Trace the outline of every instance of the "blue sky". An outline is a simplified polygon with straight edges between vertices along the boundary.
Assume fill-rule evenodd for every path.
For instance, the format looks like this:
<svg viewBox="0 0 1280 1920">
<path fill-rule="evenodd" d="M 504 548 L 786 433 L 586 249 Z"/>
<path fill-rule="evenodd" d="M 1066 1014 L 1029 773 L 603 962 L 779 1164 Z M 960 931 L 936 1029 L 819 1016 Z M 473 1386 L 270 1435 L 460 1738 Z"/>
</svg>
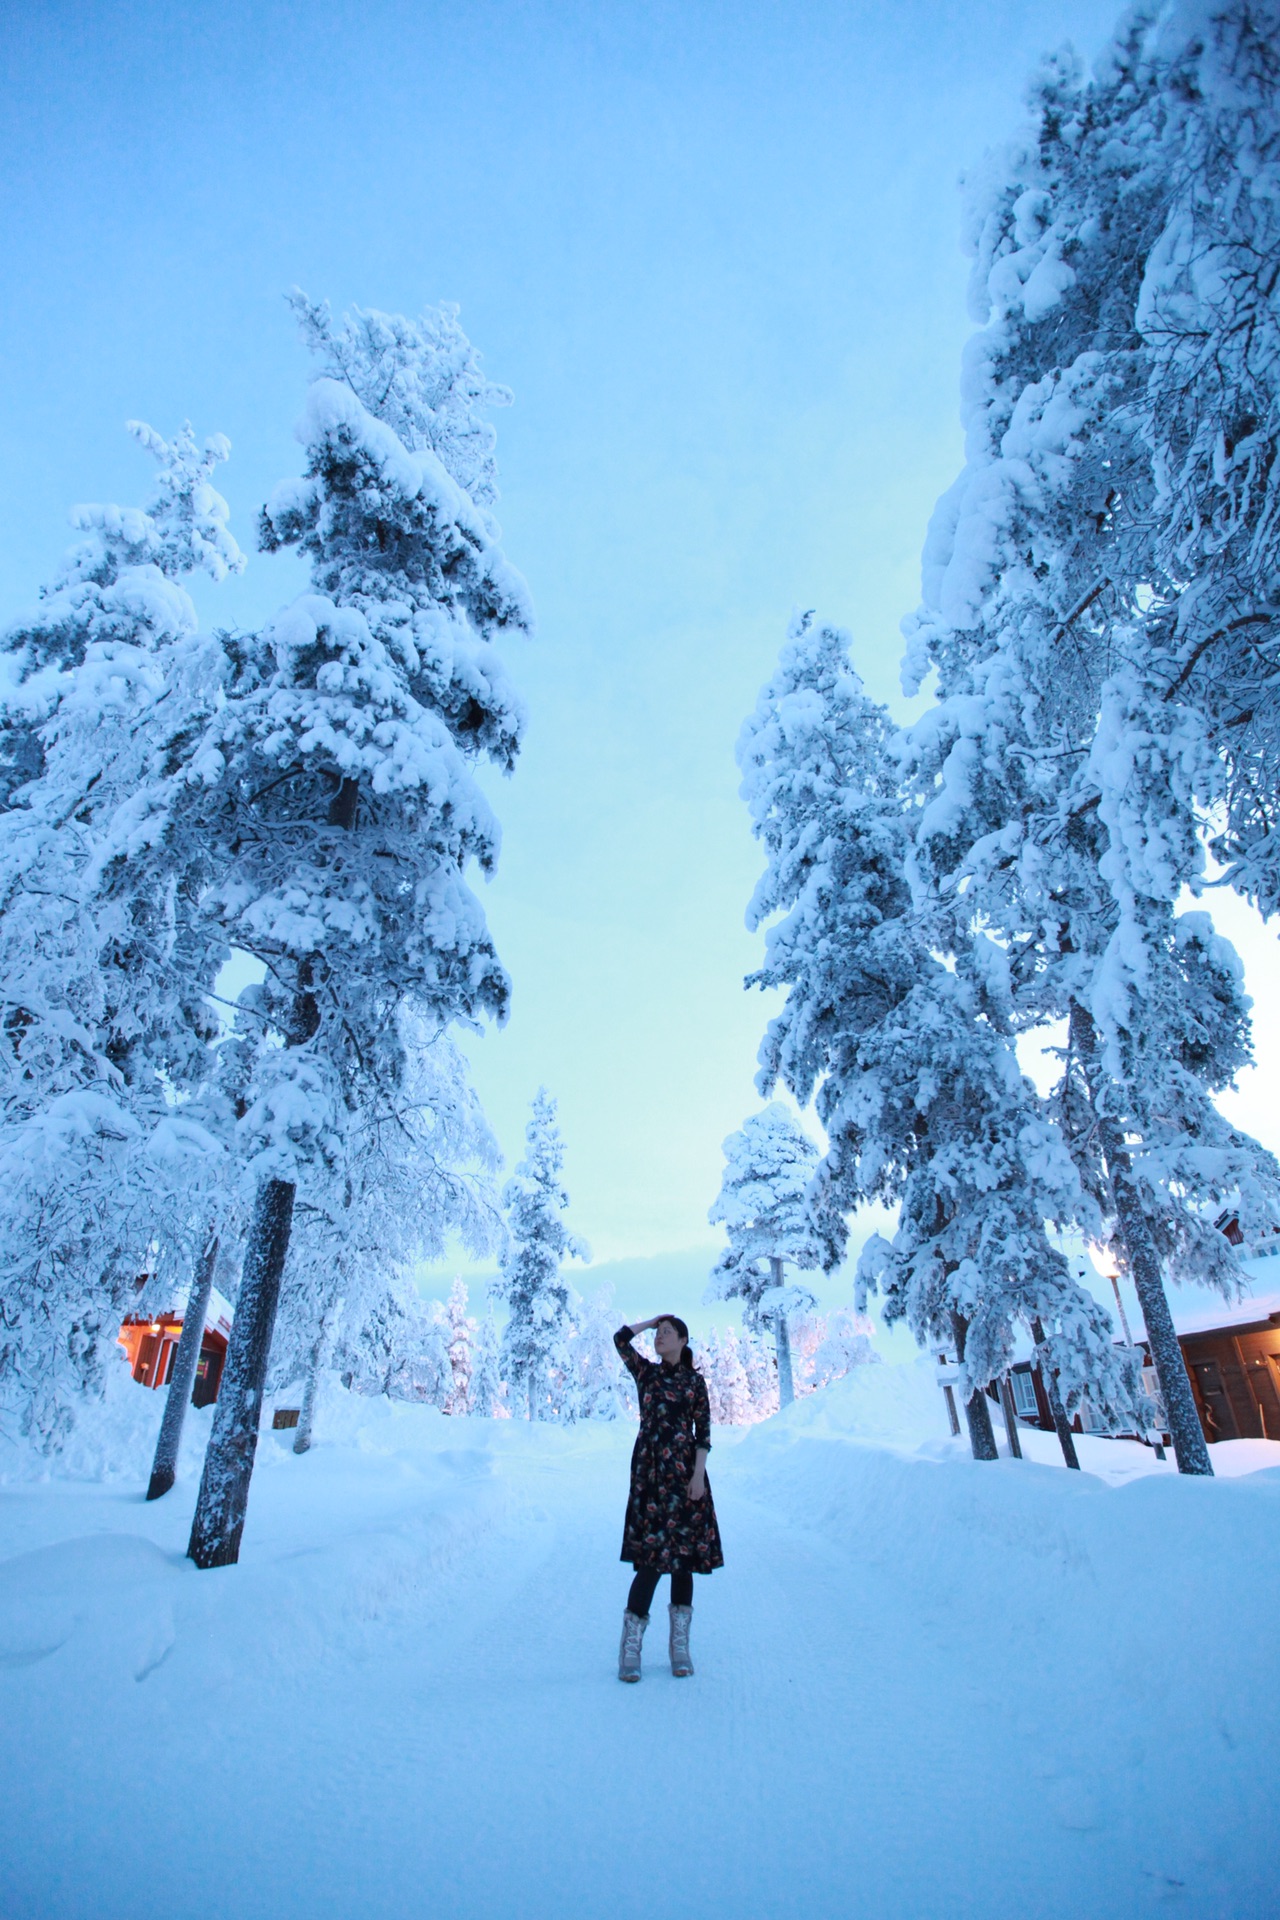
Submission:
<svg viewBox="0 0 1280 1920">
<path fill-rule="evenodd" d="M 526 1104 L 540 1081 L 560 1097 L 576 1223 L 605 1258 L 647 1256 L 706 1243 L 723 1136 L 748 1113 L 764 1002 L 740 987 L 759 954 L 741 919 L 759 864 L 736 791 L 733 741 L 799 605 L 851 626 L 870 689 L 895 700 L 899 618 L 913 606 L 926 519 L 959 464 L 958 370 L 967 321 L 957 177 L 1018 125 L 1024 80 L 1041 52 L 1070 38 L 1091 58 L 1113 23 L 1113 7 L 1082 0 L 955 4 L 472 4 L 69 4 L 11 0 L 0 25 L 4 404 L 0 412 L 0 609 L 26 603 L 67 542 L 65 509 L 77 499 L 139 500 L 148 466 L 121 429 L 130 416 L 232 437 L 225 487 L 242 544 L 271 485 L 300 467 L 292 432 L 308 368 L 281 295 L 292 283 L 333 301 L 407 310 L 451 298 L 493 377 L 514 387 L 517 405 L 497 417 L 506 550 L 531 582 L 540 631 L 510 662 L 531 712 L 526 752 L 513 780 L 494 783 L 506 848 L 485 903 L 516 988 L 511 1024 L 472 1047 L 478 1084 L 510 1159 L 518 1156 Z M 291 558 L 255 556 L 243 579 L 201 601 L 211 620 L 256 622 L 302 584 Z M 1244 927 L 1252 978 L 1274 979 L 1274 939 Z M 1241 1110 L 1256 1128 L 1268 1107 L 1255 1092 Z"/>
</svg>

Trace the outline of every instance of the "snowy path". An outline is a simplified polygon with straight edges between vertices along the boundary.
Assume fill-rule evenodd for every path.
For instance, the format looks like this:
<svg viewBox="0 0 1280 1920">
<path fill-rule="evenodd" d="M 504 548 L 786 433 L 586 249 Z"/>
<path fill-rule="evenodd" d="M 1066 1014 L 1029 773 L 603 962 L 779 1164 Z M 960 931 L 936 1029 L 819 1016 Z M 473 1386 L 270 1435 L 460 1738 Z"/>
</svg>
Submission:
<svg viewBox="0 0 1280 1920">
<path fill-rule="evenodd" d="M 297 1460 L 266 1440 L 241 1568 L 201 1576 L 182 1559 L 192 1486 L 149 1509 L 131 1491 L 66 1483 L 0 1493 L 0 1911 L 6 1920 L 139 1920 L 197 1912 L 237 1920 L 441 1914 L 452 1920 L 683 1920 L 683 1916 L 1019 1916 L 1264 1915 L 1275 1911 L 1273 1709 L 1280 1672 L 1273 1621 L 1280 1560 L 1280 1471 L 1198 1486 L 1162 1477 L 1119 1489 L 1029 1463 L 976 1467 L 942 1445 L 914 1456 L 799 1422 L 726 1438 L 711 1459 L 729 1566 L 696 1589 L 694 1681 L 670 1680 L 656 1608 L 642 1686 L 620 1688 L 612 1670 L 626 1575 L 616 1558 L 630 1429 L 560 1432 L 445 1420 L 408 1409 L 373 1433 Z"/>
</svg>

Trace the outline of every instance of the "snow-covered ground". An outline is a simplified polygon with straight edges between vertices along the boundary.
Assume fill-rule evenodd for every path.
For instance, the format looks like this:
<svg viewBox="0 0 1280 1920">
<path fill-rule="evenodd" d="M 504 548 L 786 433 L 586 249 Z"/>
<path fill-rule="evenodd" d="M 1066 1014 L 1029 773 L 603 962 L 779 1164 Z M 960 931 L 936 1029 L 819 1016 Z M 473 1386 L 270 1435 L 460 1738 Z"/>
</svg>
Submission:
<svg viewBox="0 0 1280 1920">
<path fill-rule="evenodd" d="M 1219 1479 L 1198 1483 L 1158 1469 L 1147 1450 L 1084 1441 L 1085 1474 L 1067 1474 L 1034 1436 L 1035 1460 L 976 1466 L 948 1436 L 928 1368 L 874 1366 L 758 1428 L 718 1433 L 710 1465 L 729 1564 L 696 1588 L 694 1680 L 670 1679 L 655 1617 L 640 1688 L 620 1687 L 613 1665 L 627 1573 L 616 1561 L 632 1427 L 528 1428 L 337 1396 L 308 1457 L 264 1434 L 240 1567 L 200 1574 L 183 1558 L 204 1418 L 193 1416 L 186 1476 L 165 1501 L 144 1505 L 145 1446 L 133 1479 L 10 1481 L 0 1497 L 0 1908 L 6 1920 L 137 1920 L 200 1913 L 235 1920 L 379 1920 L 431 1913 L 453 1920 L 772 1920 L 773 1916 L 948 1920 L 953 1916 L 1261 1916 L 1275 1911 L 1275 1701 L 1280 1695 L 1280 1444 L 1215 1448 Z M 135 1389 L 142 1439 L 159 1403 Z"/>
</svg>

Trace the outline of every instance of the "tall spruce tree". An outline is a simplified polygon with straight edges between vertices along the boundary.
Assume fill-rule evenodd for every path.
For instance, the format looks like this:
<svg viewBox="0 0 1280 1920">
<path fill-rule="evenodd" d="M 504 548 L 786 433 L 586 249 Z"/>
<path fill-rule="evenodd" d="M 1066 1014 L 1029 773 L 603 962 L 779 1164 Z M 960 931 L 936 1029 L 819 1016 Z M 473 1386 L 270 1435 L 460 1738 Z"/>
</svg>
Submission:
<svg viewBox="0 0 1280 1920">
<path fill-rule="evenodd" d="M 843 1246 L 842 1226 L 825 1218 L 811 1205 L 810 1190 L 820 1157 L 819 1151 L 781 1102 L 772 1102 L 723 1142 L 725 1168 L 720 1192 L 708 1213 L 709 1222 L 725 1226 L 728 1244 L 715 1265 L 703 1299 L 707 1301 L 742 1299 L 744 1323 L 755 1333 L 768 1326 L 775 1340 L 780 1405 L 785 1408 L 794 1401 L 794 1389 L 789 1330 L 790 1315 L 809 1310 L 815 1303 L 813 1294 L 802 1285 L 785 1282 L 788 1264 L 806 1272 L 834 1265 Z"/>
<path fill-rule="evenodd" d="M 218 691 L 184 579 L 199 569 L 220 580 L 243 564 L 210 474 L 229 451 L 221 436 L 198 447 L 187 427 L 171 443 L 137 423 L 130 429 L 158 464 L 147 508 L 79 507 L 73 517 L 85 535 L 33 611 L 10 623 L 0 638 L 0 974 L 3 978 L 0 1238 L 5 1336 L 0 1346 L 0 1399 L 18 1408 L 23 1429 L 54 1446 L 71 1423 L 78 1398 L 100 1387 L 125 1305 L 138 1304 L 135 1282 L 150 1272 L 157 1294 L 188 1279 L 213 1226 L 227 1223 L 224 1111 L 206 1098 L 216 1021 L 189 971 L 184 928 L 192 890 L 191 864 L 181 848 L 156 849 L 146 886 L 118 855 L 136 822 L 138 799 L 163 775 L 164 742 L 173 730 L 198 726 Z"/>
<path fill-rule="evenodd" d="M 962 1348 L 972 1444 L 977 1458 L 996 1457 L 983 1389 L 1009 1365 L 1017 1326 L 1042 1328 L 1041 1360 L 1057 1372 L 1073 1405 L 1087 1392 L 1109 1410 L 1127 1411 L 1134 1390 L 1113 1348 L 1105 1310 L 1075 1281 L 1045 1223 L 1066 1227 L 1094 1217 L 1075 1169 L 1014 1052 L 1007 955 L 913 875 L 918 809 L 903 786 L 886 713 L 867 698 L 849 663 L 847 634 L 798 621 L 739 744 L 744 793 L 770 860 L 749 912 L 749 925 L 781 912 L 766 934 L 766 962 L 756 981 L 786 990 L 786 1003 L 765 1034 L 758 1085 L 764 1094 L 781 1078 L 802 1104 L 813 1098 L 830 1143 L 815 1180 L 815 1202 L 833 1222 L 868 1201 L 900 1209 L 892 1243 L 873 1235 L 859 1263 L 859 1288 L 880 1287 L 887 1319 L 906 1318 L 918 1340 Z"/>
<path fill-rule="evenodd" d="M 464 1281 L 458 1275 L 452 1283 L 446 1309 L 449 1327 L 449 1361 L 453 1383 L 444 1410 L 451 1415 L 467 1415 L 471 1410 L 471 1381 L 473 1371 L 477 1322 L 467 1314 L 468 1290 Z"/>
<path fill-rule="evenodd" d="M 480 1323 L 470 1383 L 470 1413 L 485 1419 L 498 1417 L 503 1410 L 503 1384 L 500 1371 L 501 1337 L 496 1322 L 491 1301 L 487 1301 L 485 1314 Z"/>
<path fill-rule="evenodd" d="M 1199 32 L 1189 10 L 1173 9 L 1160 26 L 1134 15 L 1089 82 L 1070 61 L 1051 62 L 1037 85 L 1030 134 L 995 158 L 973 191 L 974 309 L 984 326 L 965 362 L 966 469 L 938 507 L 925 552 L 923 609 L 909 625 L 908 685 L 935 666 L 939 704 L 913 731 L 907 766 L 923 804 L 915 855 L 929 885 L 1001 937 L 1013 960 L 1011 1008 L 1015 1025 L 1065 1021 L 1067 1048 L 1054 1110 L 1084 1187 L 1139 1295 L 1182 1470 L 1211 1471 L 1163 1285 L 1163 1274 L 1236 1288 L 1239 1270 L 1211 1223 L 1224 1204 L 1240 1208 L 1256 1231 L 1277 1216 L 1276 1170 L 1268 1154 L 1220 1118 L 1212 1099 L 1248 1057 L 1248 1009 L 1236 960 L 1205 914 L 1178 912 L 1182 890 L 1202 885 L 1204 817 L 1221 792 L 1221 757 L 1168 642 L 1183 595 L 1151 541 L 1167 476 L 1151 458 L 1152 345 L 1142 330 L 1152 274 L 1188 176 L 1172 162 L 1168 128 L 1183 115 L 1179 61 Z"/>
<path fill-rule="evenodd" d="M 307 471 L 279 487 L 261 514 L 260 543 L 267 552 L 292 547 L 311 562 L 311 586 L 258 635 L 226 637 L 225 705 L 191 751 L 169 796 L 168 830 L 200 836 L 212 868 L 202 911 L 223 942 L 258 958 L 267 972 L 255 1009 L 272 1044 L 258 1050 L 240 1124 L 242 1150 L 255 1191 L 234 1328 L 188 1551 L 201 1568 L 237 1560 L 274 1324 L 297 1195 L 341 1168 L 349 1136 L 380 1103 L 393 1105 L 406 1073 L 402 1010 L 437 1026 L 505 1015 L 509 989 L 467 874 L 472 862 L 488 873 L 497 858 L 498 828 L 475 777 L 479 759 L 512 767 L 522 719 L 497 652 L 502 635 L 530 629 L 526 588 L 504 559 L 494 518 L 493 436 L 483 410 L 509 397 L 486 381 L 451 309 L 432 310 L 416 321 L 357 310 L 340 323 L 298 294 L 293 303 L 319 365 L 299 428 Z"/>
<path fill-rule="evenodd" d="M 1142 133 L 1158 161 L 1164 185 L 1164 217 L 1145 258 L 1133 323 L 1143 342 L 1145 378 L 1136 412 L 1141 443 L 1151 462 L 1150 510 L 1124 527 L 1130 572 L 1148 586 L 1142 622 L 1159 665 L 1163 697 L 1201 712 L 1225 791 L 1218 846 L 1232 883 L 1271 915 L 1280 903 L 1280 473 L 1280 191 L 1280 10 L 1273 0 L 1219 0 L 1174 8 L 1150 34 L 1150 64 L 1159 88 Z"/>
<path fill-rule="evenodd" d="M 526 1133 L 527 1152 L 503 1191 L 510 1241 L 502 1257 L 500 1291 L 507 1304 L 508 1318 L 503 1338 L 503 1374 L 512 1395 L 522 1405 L 530 1421 L 565 1417 L 572 1403 L 572 1367 L 567 1348 L 571 1326 L 570 1291 L 560 1271 L 565 1259 L 591 1260 L 588 1244 L 569 1230 L 563 1217 L 570 1200 L 561 1179 L 564 1151 L 554 1099 L 541 1087 L 535 1096 Z"/>
</svg>

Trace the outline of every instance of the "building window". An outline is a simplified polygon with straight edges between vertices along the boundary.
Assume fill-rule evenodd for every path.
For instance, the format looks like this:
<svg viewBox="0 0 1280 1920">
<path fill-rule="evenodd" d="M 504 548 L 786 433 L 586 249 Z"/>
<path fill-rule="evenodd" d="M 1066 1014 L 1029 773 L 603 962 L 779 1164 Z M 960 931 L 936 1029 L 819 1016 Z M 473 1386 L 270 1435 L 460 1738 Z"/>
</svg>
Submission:
<svg viewBox="0 0 1280 1920">
<path fill-rule="evenodd" d="M 1017 1370 L 1010 1374 L 1015 1408 L 1019 1416 L 1035 1418 L 1038 1414 L 1038 1409 L 1033 1379 L 1030 1371 Z"/>
</svg>

